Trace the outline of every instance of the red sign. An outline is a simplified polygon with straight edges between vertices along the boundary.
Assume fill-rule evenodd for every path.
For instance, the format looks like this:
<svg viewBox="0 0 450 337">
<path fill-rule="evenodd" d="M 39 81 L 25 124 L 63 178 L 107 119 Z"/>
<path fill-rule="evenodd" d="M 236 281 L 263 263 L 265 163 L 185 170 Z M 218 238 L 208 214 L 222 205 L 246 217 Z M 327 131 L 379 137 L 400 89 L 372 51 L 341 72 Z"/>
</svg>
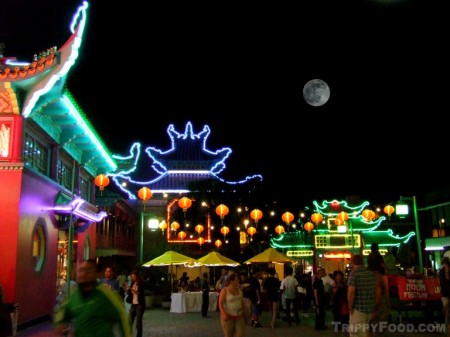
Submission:
<svg viewBox="0 0 450 337">
<path fill-rule="evenodd" d="M 422 301 L 427 300 L 440 300 L 441 296 L 439 278 L 412 277 L 398 276 L 396 278 L 398 290 L 398 295 L 400 300 L 410 301 L 413 300 L 418 300 Z"/>
</svg>

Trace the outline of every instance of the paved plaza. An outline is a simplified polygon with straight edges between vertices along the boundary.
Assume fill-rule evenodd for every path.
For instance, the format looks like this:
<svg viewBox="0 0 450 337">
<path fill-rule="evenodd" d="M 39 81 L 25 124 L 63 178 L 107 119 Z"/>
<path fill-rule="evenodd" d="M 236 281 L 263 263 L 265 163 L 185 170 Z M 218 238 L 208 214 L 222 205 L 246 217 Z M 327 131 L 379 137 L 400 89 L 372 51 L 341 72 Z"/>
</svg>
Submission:
<svg viewBox="0 0 450 337">
<path fill-rule="evenodd" d="M 147 309 L 144 315 L 144 336 L 149 337 L 217 337 L 223 336 L 220 325 L 219 316 L 219 312 L 208 312 L 209 318 L 203 318 L 200 313 L 170 313 L 168 309 L 157 308 Z M 348 336 L 348 333 L 339 332 L 335 332 L 331 323 L 331 314 L 327 311 L 327 321 L 329 329 L 318 331 L 314 330 L 314 316 L 312 313 L 309 318 L 302 317 L 302 322 L 297 327 L 294 323 L 291 327 L 283 319 L 278 319 L 276 328 L 272 330 L 269 323 L 269 314 L 265 311 L 262 316 L 262 328 L 255 328 L 249 325 L 247 327 L 247 337 L 266 337 L 264 336 L 277 337 L 319 336 L 326 337 L 330 336 L 339 337 Z M 54 336 L 51 324 L 47 322 L 18 332 L 18 337 L 41 337 Z M 382 334 L 397 337 L 404 337 L 402 336 L 414 337 L 447 336 L 441 332 L 432 331 L 435 324 L 423 325 L 419 327 L 430 331 L 419 332 L 411 331 L 399 332 L 393 331 Z M 410 316 L 409 320 L 402 320 L 406 325 L 402 328 L 411 328 L 418 329 L 420 320 Z M 398 324 L 392 324 L 390 329 L 397 329 Z M 415 326 L 410 322 L 415 322 Z M 135 330 L 132 335 L 135 336 Z"/>
</svg>

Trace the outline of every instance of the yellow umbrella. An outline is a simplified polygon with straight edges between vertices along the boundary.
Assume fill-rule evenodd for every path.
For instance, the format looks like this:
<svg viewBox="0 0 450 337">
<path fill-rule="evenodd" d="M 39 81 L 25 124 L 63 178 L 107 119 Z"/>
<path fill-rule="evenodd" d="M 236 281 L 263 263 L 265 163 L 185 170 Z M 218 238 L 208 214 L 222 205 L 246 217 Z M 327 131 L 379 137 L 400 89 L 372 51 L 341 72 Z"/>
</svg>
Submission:
<svg viewBox="0 0 450 337">
<path fill-rule="evenodd" d="M 179 253 L 174 251 L 167 251 L 162 255 L 155 258 L 141 265 L 145 267 L 156 266 L 181 265 L 192 265 L 198 263 L 195 259 L 185 255 Z"/>
<path fill-rule="evenodd" d="M 279 263 L 292 262 L 292 259 L 291 259 L 284 254 L 280 252 L 273 248 L 268 248 L 263 252 L 259 254 L 244 262 L 244 264 L 259 263 Z"/>
<path fill-rule="evenodd" d="M 141 265 L 145 267 L 156 266 L 170 266 L 169 275 L 168 279 L 171 285 L 171 293 L 172 291 L 172 266 L 183 265 L 190 267 L 194 266 L 198 266 L 197 260 L 188 256 L 179 253 L 171 250 Z"/>
<path fill-rule="evenodd" d="M 197 260 L 198 263 L 202 265 L 215 267 L 216 266 L 226 266 L 235 267 L 239 265 L 240 263 L 228 258 L 217 252 L 213 251 L 202 257 Z"/>
</svg>

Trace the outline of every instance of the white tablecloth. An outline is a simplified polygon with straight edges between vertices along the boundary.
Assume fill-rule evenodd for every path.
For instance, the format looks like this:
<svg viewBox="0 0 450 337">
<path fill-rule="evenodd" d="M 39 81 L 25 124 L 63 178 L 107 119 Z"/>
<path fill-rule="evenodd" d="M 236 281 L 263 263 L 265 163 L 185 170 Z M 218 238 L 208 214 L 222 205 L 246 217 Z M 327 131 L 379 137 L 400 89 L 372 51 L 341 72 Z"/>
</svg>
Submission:
<svg viewBox="0 0 450 337">
<path fill-rule="evenodd" d="M 178 313 L 193 312 L 201 312 L 202 300 L 202 292 L 182 292 L 180 293 L 173 293 L 171 296 L 171 307 L 170 312 Z M 216 292 L 209 292 L 209 306 L 208 311 L 216 311 L 217 307 L 218 293 Z"/>
</svg>

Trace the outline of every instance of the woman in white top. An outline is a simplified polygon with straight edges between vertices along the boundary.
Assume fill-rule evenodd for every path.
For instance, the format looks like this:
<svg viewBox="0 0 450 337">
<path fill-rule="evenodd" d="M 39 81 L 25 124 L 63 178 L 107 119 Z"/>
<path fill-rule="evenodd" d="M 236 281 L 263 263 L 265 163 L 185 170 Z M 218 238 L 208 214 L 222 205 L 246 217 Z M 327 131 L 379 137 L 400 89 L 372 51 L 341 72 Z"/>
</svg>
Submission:
<svg viewBox="0 0 450 337">
<path fill-rule="evenodd" d="M 219 300 L 219 305 L 221 324 L 224 333 L 224 337 L 245 337 L 245 323 L 244 312 L 245 308 L 243 300 L 243 295 L 240 287 L 238 275 L 231 271 L 227 278 L 227 286 L 220 291 Z"/>
</svg>

